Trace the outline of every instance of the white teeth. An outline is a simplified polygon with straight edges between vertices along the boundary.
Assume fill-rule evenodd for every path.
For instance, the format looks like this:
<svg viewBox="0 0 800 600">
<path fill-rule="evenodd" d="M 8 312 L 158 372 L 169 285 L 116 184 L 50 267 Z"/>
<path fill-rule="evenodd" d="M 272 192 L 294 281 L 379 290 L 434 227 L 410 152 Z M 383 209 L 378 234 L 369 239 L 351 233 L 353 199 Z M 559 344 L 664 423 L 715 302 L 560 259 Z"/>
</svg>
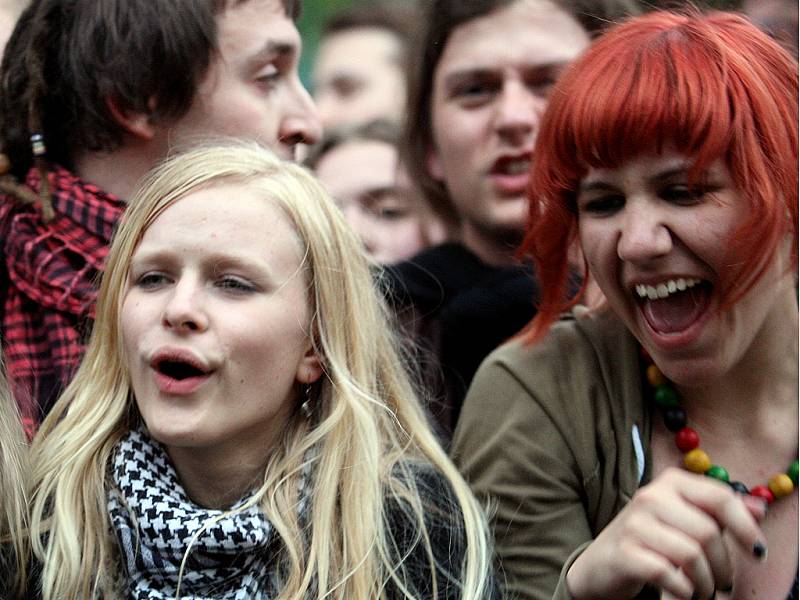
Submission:
<svg viewBox="0 0 800 600">
<path fill-rule="evenodd" d="M 643 284 L 637 284 L 635 287 L 636 294 L 641 298 L 647 298 L 651 300 L 667 298 L 671 294 L 691 288 L 700 283 L 703 280 L 695 278 L 681 278 L 677 279 L 671 279 L 664 282 L 660 283 L 655 286 Z"/>
</svg>

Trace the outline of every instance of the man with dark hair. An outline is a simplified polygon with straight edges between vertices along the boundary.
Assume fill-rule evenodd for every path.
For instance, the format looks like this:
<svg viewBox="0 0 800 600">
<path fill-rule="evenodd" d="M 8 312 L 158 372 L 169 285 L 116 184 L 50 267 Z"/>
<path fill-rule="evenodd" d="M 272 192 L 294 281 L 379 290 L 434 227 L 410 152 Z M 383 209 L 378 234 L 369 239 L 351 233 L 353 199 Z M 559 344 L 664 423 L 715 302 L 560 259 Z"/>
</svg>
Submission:
<svg viewBox="0 0 800 600">
<path fill-rule="evenodd" d="M 449 227 L 449 241 L 388 270 L 392 300 L 405 325 L 431 354 L 419 362 L 431 366 L 426 374 L 435 387 L 433 409 L 446 435 L 454 429 L 465 393 L 479 364 L 492 349 L 516 333 L 533 317 L 536 286 L 530 266 L 517 263 L 514 252 L 523 235 L 528 211 L 527 197 L 528 171 L 538 124 L 557 75 L 589 44 L 591 31 L 637 9 L 634 0 L 432 0 L 423 22 L 426 29 L 410 72 L 404 158 L 413 181 L 420 187 L 431 207 Z"/>
<path fill-rule="evenodd" d="M 354 4 L 333 15 L 325 24 L 313 71 L 314 98 L 317 103 L 323 125 L 326 130 L 344 125 L 361 125 L 377 120 L 401 121 L 404 115 L 406 88 L 406 68 L 415 30 L 419 27 L 418 16 L 414 6 L 408 2 L 381 0 Z"/>
<path fill-rule="evenodd" d="M 253 138 L 288 158 L 298 142 L 313 142 L 321 134 L 316 111 L 296 72 L 301 43 L 295 24 L 301 0 L 34 0 L 17 23 L 3 58 L 0 100 L 0 143 L 4 152 L 0 182 L 0 238 L 2 245 L 0 275 L 1 334 L 7 369 L 15 396 L 27 424 L 33 427 L 69 382 L 81 358 L 93 316 L 95 288 L 113 231 L 138 180 L 156 163 L 175 150 L 208 137 L 224 135 Z"/>
</svg>

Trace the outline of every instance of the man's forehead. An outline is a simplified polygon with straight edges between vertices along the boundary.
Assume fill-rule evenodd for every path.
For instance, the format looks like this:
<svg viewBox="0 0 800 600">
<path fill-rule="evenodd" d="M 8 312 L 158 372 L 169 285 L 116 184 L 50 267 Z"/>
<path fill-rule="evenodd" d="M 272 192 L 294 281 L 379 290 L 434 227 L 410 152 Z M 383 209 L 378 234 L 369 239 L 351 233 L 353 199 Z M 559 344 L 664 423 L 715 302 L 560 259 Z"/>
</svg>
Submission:
<svg viewBox="0 0 800 600">
<path fill-rule="evenodd" d="M 286 13 L 281 0 L 245 0 L 233 5 L 217 17 L 219 32 L 219 45 L 224 56 L 230 50 L 243 51 L 253 57 L 271 55 L 285 56 L 299 55 L 302 41 L 294 23 Z"/>
<path fill-rule="evenodd" d="M 296 29 L 293 17 L 287 10 L 286 3 L 282 0 L 225 0 L 223 8 L 216 14 L 218 24 L 230 19 L 232 15 L 246 15 L 252 17 L 258 14 L 260 21 L 257 22 L 261 25 L 268 26 L 274 22 L 289 22 L 295 30 Z"/>
<path fill-rule="evenodd" d="M 262 4 L 267 4 L 278 9 L 281 14 L 290 18 L 295 22 L 299 16 L 301 0 L 268 0 Z M 253 2 L 257 0 L 216 0 L 219 12 L 221 12 Z"/>
</svg>

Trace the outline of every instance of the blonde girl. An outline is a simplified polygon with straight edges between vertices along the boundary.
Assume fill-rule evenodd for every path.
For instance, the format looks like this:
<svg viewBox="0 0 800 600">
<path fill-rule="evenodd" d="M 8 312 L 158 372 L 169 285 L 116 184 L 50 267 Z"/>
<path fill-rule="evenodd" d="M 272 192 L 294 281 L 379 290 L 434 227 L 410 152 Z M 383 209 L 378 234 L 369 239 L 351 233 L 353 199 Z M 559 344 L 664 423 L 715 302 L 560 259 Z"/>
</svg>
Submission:
<svg viewBox="0 0 800 600">
<path fill-rule="evenodd" d="M 484 598 L 494 596 L 484 518 L 471 493 L 434 438 L 408 378 L 373 283 L 361 245 L 321 187 L 303 168 L 281 161 L 255 145 L 224 142 L 175 157 L 154 172 L 139 190 L 113 243 L 99 295 L 95 328 L 81 369 L 45 421 L 34 444 L 33 552 L 42 565 L 43 599 L 125 596 L 137 598 Z"/>
</svg>

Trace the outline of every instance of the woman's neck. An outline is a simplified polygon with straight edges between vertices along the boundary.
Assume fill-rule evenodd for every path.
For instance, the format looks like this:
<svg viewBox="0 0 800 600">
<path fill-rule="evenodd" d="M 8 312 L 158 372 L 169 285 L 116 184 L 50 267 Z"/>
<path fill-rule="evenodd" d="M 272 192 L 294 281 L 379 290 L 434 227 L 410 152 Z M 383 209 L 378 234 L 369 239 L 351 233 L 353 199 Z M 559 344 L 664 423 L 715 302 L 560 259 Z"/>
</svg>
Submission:
<svg viewBox="0 0 800 600">
<path fill-rule="evenodd" d="M 206 452 L 191 448 L 173 448 L 167 448 L 170 459 L 187 494 L 194 503 L 207 508 L 220 509 L 228 508 L 255 487 L 264 471 L 263 454 L 258 461 L 244 453 L 235 456 L 227 452 L 223 455 L 217 451 Z"/>
<path fill-rule="evenodd" d="M 778 301 L 746 352 L 737 363 L 720 377 L 702 386 L 693 387 L 677 386 L 690 421 L 695 427 L 735 438 L 743 434 L 750 438 L 758 438 L 761 433 L 774 432 L 777 428 L 796 441 L 797 434 L 798 388 L 798 312 L 793 285 Z"/>
</svg>

